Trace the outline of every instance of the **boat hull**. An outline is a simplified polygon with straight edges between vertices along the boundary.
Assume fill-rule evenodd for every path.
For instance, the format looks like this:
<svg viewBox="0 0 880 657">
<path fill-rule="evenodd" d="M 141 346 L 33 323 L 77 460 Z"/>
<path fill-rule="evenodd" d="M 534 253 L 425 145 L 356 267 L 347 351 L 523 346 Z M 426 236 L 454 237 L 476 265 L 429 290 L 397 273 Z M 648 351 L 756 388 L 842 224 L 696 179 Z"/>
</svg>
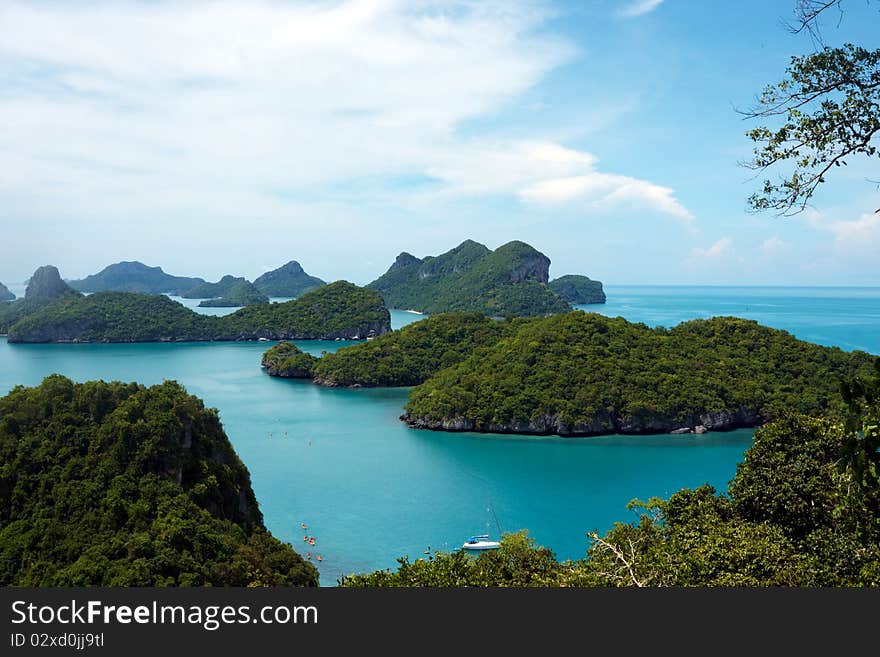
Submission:
<svg viewBox="0 0 880 657">
<path fill-rule="evenodd" d="M 498 549 L 500 547 L 500 543 L 495 541 L 480 541 L 476 542 L 467 542 L 462 545 L 462 549 L 469 551 L 481 551 Z"/>
</svg>

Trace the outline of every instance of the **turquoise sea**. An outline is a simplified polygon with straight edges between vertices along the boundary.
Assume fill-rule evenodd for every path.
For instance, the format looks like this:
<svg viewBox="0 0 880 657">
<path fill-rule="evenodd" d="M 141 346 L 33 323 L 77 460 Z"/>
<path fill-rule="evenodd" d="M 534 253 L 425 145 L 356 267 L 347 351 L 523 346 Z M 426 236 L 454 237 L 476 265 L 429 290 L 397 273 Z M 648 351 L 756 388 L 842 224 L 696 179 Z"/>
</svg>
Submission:
<svg viewBox="0 0 880 657">
<path fill-rule="evenodd" d="M 752 438 L 751 430 L 688 436 L 611 437 L 574 439 L 435 433 L 407 429 L 398 419 L 408 391 L 401 389 L 341 390 L 270 378 L 258 366 L 265 343 L 210 343 L 86 345 L 10 345 L 0 337 L 0 395 L 18 384 L 33 385 L 55 371 L 75 379 L 134 380 L 147 384 L 174 378 L 219 411 L 227 433 L 249 470 L 269 530 L 304 553 L 309 550 L 325 558 L 319 566 L 323 585 L 334 585 L 341 574 L 395 566 L 397 555 L 421 556 L 426 549 L 456 549 L 471 533 L 497 533 L 493 510 L 503 531 L 526 529 L 541 544 L 551 547 L 561 559 L 584 556 L 587 531 L 608 529 L 614 522 L 635 519 L 625 506 L 630 499 L 669 495 L 681 487 L 709 483 L 723 490 Z M 609 303 L 585 309 L 667 327 L 684 320 L 715 315 L 737 315 L 790 331 L 802 339 L 880 354 L 880 288 L 743 288 L 606 286 Z M 299 346 L 314 354 L 339 348 L 343 342 L 300 342 Z M 394 327 L 419 319 L 416 314 L 393 311 Z M 310 549 L 304 542 L 300 522 L 306 522 L 318 543 Z"/>
</svg>

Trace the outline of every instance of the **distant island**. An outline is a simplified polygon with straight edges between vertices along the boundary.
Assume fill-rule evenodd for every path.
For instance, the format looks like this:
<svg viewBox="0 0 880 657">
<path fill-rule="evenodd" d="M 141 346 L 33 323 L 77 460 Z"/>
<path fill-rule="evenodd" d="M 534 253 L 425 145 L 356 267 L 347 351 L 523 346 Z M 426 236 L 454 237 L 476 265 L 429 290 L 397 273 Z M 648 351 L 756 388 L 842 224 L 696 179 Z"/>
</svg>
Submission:
<svg viewBox="0 0 880 657">
<path fill-rule="evenodd" d="M 181 292 L 177 296 L 190 299 L 208 299 L 221 297 L 227 294 L 232 287 L 239 283 L 247 283 L 246 279 L 242 277 L 236 277 L 226 274 L 217 283 L 205 282 L 201 282 L 188 289 Z"/>
<path fill-rule="evenodd" d="M 67 281 L 70 286 L 81 292 L 92 293 L 109 291 L 154 294 L 167 294 L 194 299 L 210 299 L 210 303 L 200 304 L 208 307 L 217 306 L 240 306 L 268 301 L 268 297 L 294 298 L 327 284 L 322 279 L 307 274 L 297 261 L 290 261 L 284 265 L 260 276 L 252 284 L 242 277 L 225 275 L 217 283 L 211 283 L 201 278 L 168 275 L 159 267 L 151 267 L 137 261 L 124 261 L 109 265 L 99 272 L 80 280 Z"/>
<path fill-rule="evenodd" d="M 0 328 L 6 328 L 9 343 L 92 342 L 222 341 L 269 339 L 362 339 L 390 332 L 390 315 L 378 293 L 343 281 L 327 285 L 290 302 L 253 304 L 220 318 L 198 314 L 166 296 L 118 292 L 102 292 L 84 296 L 70 289 L 60 278 L 56 268 L 40 269 L 34 276 L 24 299 L 13 302 L 0 310 Z M 52 298 L 46 298 L 32 289 L 37 280 L 41 290 L 50 289 Z"/>
<path fill-rule="evenodd" d="M 15 300 L 16 296 L 0 281 L 0 302 L 11 301 Z"/>
<path fill-rule="evenodd" d="M 28 281 L 25 296 L 8 303 L 0 304 L 0 334 L 6 334 L 11 326 L 23 318 L 64 299 L 75 298 L 80 298 L 84 296 L 72 288 L 62 280 L 58 271 L 54 266 L 48 265 L 38 268 Z"/>
<path fill-rule="evenodd" d="M 318 586 L 318 570 L 267 530 L 246 469 L 225 433 L 216 412 L 171 380 L 149 388 L 135 383 L 75 382 L 54 374 L 34 388 L 18 387 L 0 400 L 0 450 L 4 465 L 0 495 L 0 585 L 9 587 L 132 586 Z"/>
<path fill-rule="evenodd" d="M 165 293 L 179 295 L 194 287 L 205 283 L 204 279 L 198 278 L 173 276 L 165 273 L 161 267 L 150 267 L 138 261 L 124 261 L 107 266 L 103 270 L 84 279 L 68 281 L 69 285 L 79 291 L 89 293 L 108 291 L 129 292 L 156 294 Z"/>
<path fill-rule="evenodd" d="M 216 283 L 203 283 L 180 295 L 184 298 L 200 298 L 205 300 L 199 303 L 199 307 L 237 307 L 260 303 L 267 303 L 269 300 L 268 296 L 259 291 L 254 285 L 242 277 L 235 277 L 227 275 Z"/>
<path fill-rule="evenodd" d="M 838 395 L 840 379 L 872 372 L 873 357 L 863 352 L 846 352 L 801 341 L 786 332 L 765 327 L 752 321 L 729 317 L 689 321 L 667 330 L 591 313 L 573 312 L 524 323 L 519 330 L 440 372 L 412 390 L 402 418 L 412 427 L 438 430 L 573 436 L 609 434 L 693 433 L 759 426 L 783 412 L 814 413 L 827 411 Z"/>
<path fill-rule="evenodd" d="M 281 267 L 272 271 L 267 272 L 255 279 L 254 286 L 261 292 L 270 297 L 293 298 L 298 297 L 305 293 L 327 284 L 322 279 L 308 275 L 297 261 L 290 261 Z"/>
<path fill-rule="evenodd" d="M 569 303 L 574 305 L 595 304 L 606 304 L 606 296 L 601 282 L 581 275 L 565 275 L 549 282 L 548 287 L 559 295 Z"/>
<path fill-rule="evenodd" d="M 486 246 L 467 239 L 462 244 L 443 254 L 420 259 L 408 253 L 401 253 L 385 274 L 366 286 L 380 291 L 388 307 L 414 310 L 429 314 L 458 311 L 472 311 L 491 316 L 539 316 L 570 311 L 570 304 L 548 286 L 550 259 L 529 245 L 519 241 L 512 241 L 491 252 Z"/>
<path fill-rule="evenodd" d="M 225 294 L 217 298 L 204 300 L 199 303 L 199 307 L 241 307 L 253 304 L 267 303 L 270 299 L 261 292 L 251 283 L 245 280 L 242 280 L 232 285 Z"/>
</svg>

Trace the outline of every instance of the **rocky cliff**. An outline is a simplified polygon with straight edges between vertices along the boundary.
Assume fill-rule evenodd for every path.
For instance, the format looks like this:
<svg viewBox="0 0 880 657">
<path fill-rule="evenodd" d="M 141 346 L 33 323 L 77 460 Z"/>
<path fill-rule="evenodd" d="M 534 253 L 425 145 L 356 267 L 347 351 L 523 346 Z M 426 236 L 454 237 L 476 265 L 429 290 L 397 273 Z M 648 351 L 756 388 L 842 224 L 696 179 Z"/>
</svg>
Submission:
<svg viewBox="0 0 880 657">
<path fill-rule="evenodd" d="M 58 299 L 77 292 L 63 281 L 57 268 L 48 264 L 37 269 L 31 277 L 26 288 L 25 299 L 36 300 L 51 300 Z"/>
</svg>

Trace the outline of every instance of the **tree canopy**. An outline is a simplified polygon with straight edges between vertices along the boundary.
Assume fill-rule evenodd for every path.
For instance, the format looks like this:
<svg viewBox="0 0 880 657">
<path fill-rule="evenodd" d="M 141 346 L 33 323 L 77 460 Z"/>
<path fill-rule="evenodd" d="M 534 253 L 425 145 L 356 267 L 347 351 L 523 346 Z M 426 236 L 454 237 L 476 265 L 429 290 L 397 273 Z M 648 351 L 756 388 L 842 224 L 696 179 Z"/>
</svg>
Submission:
<svg viewBox="0 0 880 657">
<path fill-rule="evenodd" d="M 797 25 L 793 31 L 808 30 L 822 47 L 810 55 L 792 57 L 781 82 L 767 86 L 759 98 L 757 105 L 744 113 L 748 118 L 780 120 L 775 127 L 760 126 L 746 133 L 755 144 L 753 158 L 744 165 L 761 173 L 785 164 L 792 166 L 792 171 L 773 180 L 765 178 L 762 188 L 749 198 L 749 205 L 754 211 L 771 210 L 783 215 L 795 214 L 805 209 L 821 184 L 825 182 L 834 169 L 845 166 L 856 157 L 877 161 L 880 130 L 880 49 L 869 49 L 849 43 L 836 47 L 825 46 L 819 28 L 818 17 L 832 7 L 841 7 L 840 0 L 799 0 L 796 11 Z"/>
<path fill-rule="evenodd" d="M 0 400 L 0 586 L 195 586 L 210 585 L 261 586 L 318 585 L 318 572 L 288 545 L 280 542 L 266 530 L 247 472 L 224 432 L 215 409 L 210 409 L 172 380 L 149 388 L 134 383 L 76 382 L 54 374 L 34 388 L 17 387 Z"/>
<path fill-rule="evenodd" d="M 571 435 L 592 435 L 606 433 L 654 433 L 685 429 L 724 429 L 759 425 L 786 411 L 809 413 L 841 412 L 844 405 L 839 396 L 839 380 L 871 372 L 873 358 L 864 352 L 847 352 L 802 341 L 788 333 L 731 316 L 685 322 L 671 329 L 655 328 L 597 314 L 577 311 L 528 321 L 517 330 L 454 365 L 440 371 L 411 391 L 405 416 L 410 425 L 433 429 Z"/>
</svg>

